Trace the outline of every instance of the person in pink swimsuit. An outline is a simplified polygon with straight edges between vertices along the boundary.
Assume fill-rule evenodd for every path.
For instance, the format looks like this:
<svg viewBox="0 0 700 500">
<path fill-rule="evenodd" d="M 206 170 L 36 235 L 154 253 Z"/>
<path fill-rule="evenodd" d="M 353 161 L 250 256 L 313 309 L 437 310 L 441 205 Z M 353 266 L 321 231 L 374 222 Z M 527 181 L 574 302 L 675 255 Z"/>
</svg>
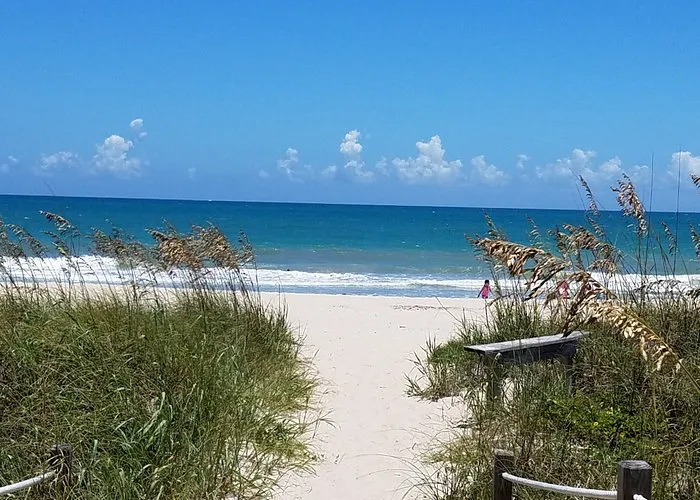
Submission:
<svg viewBox="0 0 700 500">
<path fill-rule="evenodd" d="M 486 279 L 483 286 L 480 291 L 478 297 L 479 297 L 483 299 L 488 299 L 491 294 L 491 292 L 490 283 L 488 279 Z"/>
</svg>

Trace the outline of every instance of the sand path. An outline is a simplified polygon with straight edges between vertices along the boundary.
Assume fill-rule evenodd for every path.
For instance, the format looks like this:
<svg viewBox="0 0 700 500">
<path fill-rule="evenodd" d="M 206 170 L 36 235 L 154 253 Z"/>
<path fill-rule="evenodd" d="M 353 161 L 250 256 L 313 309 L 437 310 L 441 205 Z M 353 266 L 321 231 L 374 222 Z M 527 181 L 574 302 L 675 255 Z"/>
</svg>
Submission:
<svg viewBox="0 0 700 500">
<path fill-rule="evenodd" d="M 361 499 L 365 500 L 415 498 L 420 495 L 409 487 L 418 477 L 414 467 L 420 465 L 416 456 L 435 436 L 445 432 L 462 417 L 459 401 L 446 399 L 435 404 L 406 396 L 406 375 L 413 370 L 413 353 L 421 348 L 429 337 L 442 342 L 455 332 L 455 319 L 434 299 L 410 298 L 307 295 L 290 295 L 285 296 L 290 320 L 305 336 L 305 351 L 314 356 L 314 363 L 323 382 L 323 407 L 329 411 L 333 426 L 321 425 L 315 440 L 316 448 L 322 458 L 315 475 L 289 478 L 275 498 L 280 500 L 305 499 Z M 454 316 L 478 317 L 484 305 L 476 299 L 452 299 L 440 301 Z"/>
</svg>

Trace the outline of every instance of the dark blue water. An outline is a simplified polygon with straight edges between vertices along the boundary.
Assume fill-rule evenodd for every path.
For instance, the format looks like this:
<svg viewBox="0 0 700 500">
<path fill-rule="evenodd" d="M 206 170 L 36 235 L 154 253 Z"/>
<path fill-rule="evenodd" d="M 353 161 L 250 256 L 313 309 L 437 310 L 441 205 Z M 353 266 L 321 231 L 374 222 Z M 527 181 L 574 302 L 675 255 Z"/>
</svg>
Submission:
<svg viewBox="0 0 700 500">
<path fill-rule="evenodd" d="M 292 273 L 278 275 L 277 282 L 294 288 L 294 280 L 304 283 L 307 288 L 326 292 L 339 281 L 356 282 L 368 279 L 385 283 L 402 281 L 404 287 L 427 288 L 425 294 L 431 294 L 436 280 L 459 287 L 458 281 L 483 279 L 489 271 L 466 241 L 465 235 L 486 234 L 485 209 L 467 208 L 370 206 L 118 199 L 0 196 L 0 215 L 6 223 L 20 224 L 37 236 L 52 226 L 40 215 L 39 210 L 59 213 L 85 232 L 96 227 L 107 231 L 116 226 L 146 243 L 150 240 L 145 228 L 161 228 L 166 220 L 181 230 L 187 230 L 190 225 L 213 223 L 234 239 L 244 230 L 255 248 L 259 269 Z M 489 209 L 488 213 L 497 225 L 513 240 L 527 244 L 532 227 L 527 218 L 532 218 L 542 234 L 564 223 L 585 224 L 585 215 L 582 211 Z M 655 213 L 651 215 L 654 227 L 663 219 L 673 229 L 679 227 L 678 271 L 695 274 L 698 268 L 688 228 L 692 224 L 700 228 L 700 213 L 677 214 Z M 631 252 L 637 243 L 629 221 L 616 212 L 602 212 L 600 222 L 618 248 Z M 89 244 L 82 244 L 81 252 L 90 254 Z"/>
</svg>

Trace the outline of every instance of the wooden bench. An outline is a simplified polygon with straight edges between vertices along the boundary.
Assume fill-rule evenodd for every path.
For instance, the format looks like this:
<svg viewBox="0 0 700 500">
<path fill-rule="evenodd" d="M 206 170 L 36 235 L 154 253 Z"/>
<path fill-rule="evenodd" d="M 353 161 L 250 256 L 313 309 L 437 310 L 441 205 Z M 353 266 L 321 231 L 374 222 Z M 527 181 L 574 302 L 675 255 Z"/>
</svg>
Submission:
<svg viewBox="0 0 700 500">
<path fill-rule="evenodd" d="M 504 364 L 525 364 L 540 361 L 557 359 L 567 366 L 567 374 L 571 373 L 571 368 L 577 349 L 579 340 L 589 334 L 584 331 L 575 331 L 565 336 L 559 334 L 486 344 L 464 346 L 465 351 L 477 353 L 482 363 L 489 367 L 488 376 L 487 396 L 491 401 L 500 398 Z"/>
</svg>

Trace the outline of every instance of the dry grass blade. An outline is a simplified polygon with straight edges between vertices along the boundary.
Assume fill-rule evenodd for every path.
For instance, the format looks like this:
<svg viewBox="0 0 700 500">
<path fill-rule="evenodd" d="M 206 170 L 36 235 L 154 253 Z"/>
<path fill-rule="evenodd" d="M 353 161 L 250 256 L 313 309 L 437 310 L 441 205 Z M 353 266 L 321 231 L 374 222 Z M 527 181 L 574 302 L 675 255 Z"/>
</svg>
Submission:
<svg viewBox="0 0 700 500">
<path fill-rule="evenodd" d="M 677 248 L 677 240 L 676 236 L 666 223 L 666 222 L 662 221 L 661 224 L 669 245 L 669 253 L 672 254 L 676 252 Z"/>
<path fill-rule="evenodd" d="M 69 221 L 63 217 L 57 214 L 49 212 L 44 211 L 40 211 L 40 214 L 45 217 L 48 221 L 52 223 L 60 233 L 71 232 L 77 232 L 77 228 Z"/>
<path fill-rule="evenodd" d="M 484 216 L 488 229 L 487 233 L 490 238 L 500 240 L 508 240 L 507 236 L 504 231 L 498 229 L 493 220 L 487 212 Z"/>
<path fill-rule="evenodd" d="M 597 300 L 599 296 L 611 297 L 612 293 L 586 271 L 579 271 L 568 276 L 566 281 L 570 284 L 574 283 L 578 284 L 578 288 L 568 305 L 560 331 L 565 335 L 571 332 L 580 326 L 584 321 L 581 314 L 586 308 L 589 303 Z M 553 291 L 547 298 L 548 303 L 556 297 Z"/>
<path fill-rule="evenodd" d="M 602 240 L 595 234 L 584 227 L 567 224 L 563 225 L 569 234 L 562 234 L 558 235 L 570 252 L 573 248 L 577 256 L 579 267 L 583 268 L 580 250 L 587 250 L 591 252 L 594 258 L 593 262 L 588 266 L 589 270 L 595 270 L 611 274 L 618 270 L 619 253 L 613 245 L 607 242 Z"/>
<path fill-rule="evenodd" d="M 113 258 L 122 263 L 131 264 L 150 265 L 155 263 L 156 259 L 153 249 L 127 235 L 123 234 L 121 230 L 114 228 L 111 235 L 109 235 L 98 229 L 93 229 L 90 239 L 92 243 L 95 254 L 106 257 Z"/>
<path fill-rule="evenodd" d="M 492 262 L 497 266 L 504 266 L 512 277 L 526 276 L 526 285 L 528 289 L 528 294 L 531 298 L 536 295 L 543 285 L 571 265 L 569 262 L 557 257 L 546 251 L 535 247 L 523 245 L 503 240 L 496 240 L 488 238 L 470 240 L 483 254 L 486 259 Z"/>
<path fill-rule="evenodd" d="M 611 188 L 616 194 L 616 198 L 619 205 L 622 209 L 624 215 L 632 217 L 637 220 L 637 232 L 640 234 L 646 234 L 648 230 L 648 224 L 646 218 L 646 211 L 636 192 L 636 190 L 631 180 L 627 175 L 623 175 L 623 179 L 618 180 L 618 188 Z"/>
<path fill-rule="evenodd" d="M 681 366 L 681 360 L 678 356 L 666 343 L 660 336 L 617 300 L 610 299 L 602 301 L 590 301 L 584 310 L 585 318 L 584 324 L 597 323 L 607 324 L 622 334 L 625 338 L 637 341 L 641 353 L 644 359 L 650 359 L 654 364 L 655 370 L 660 371 L 665 368 L 671 368 L 678 371 Z"/>
<path fill-rule="evenodd" d="M 690 228 L 690 233 L 692 241 L 694 246 L 695 252 L 697 257 L 700 258 L 700 235 L 692 225 Z"/>
<path fill-rule="evenodd" d="M 151 229 L 148 232 L 156 242 L 156 249 L 159 260 L 165 269 L 177 268 L 186 268 L 192 270 L 200 270 L 204 268 L 203 263 L 188 237 L 180 235 L 171 229 L 166 233 L 157 230 Z"/>
<path fill-rule="evenodd" d="M 11 240 L 7 228 L 12 229 L 12 226 L 5 225 L 4 221 L 0 217 L 0 257 L 21 258 L 27 257 L 21 245 Z"/>
<path fill-rule="evenodd" d="M 587 221 L 591 226 L 595 235 L 602 240 L 607 240 L 607 234 L 600 224 L 597 221 L 594 217 L 587 215 L 586 217 Z"/>
<path fill-rule="evenodd" d="M 193 226 L 192 231 L 193 235 L 191 240 L 195 243 L 201 259 L 212 263 L 217 266 L 229 269 L 238 270 L 243 265 L 251 261 L 253 256 L 252 251 L 248 245 L 243 245 L 240 250 L 234 247 L 229 240 L 218 227 L 213 226 L 205 227 Z"/>
<path fill-rule="evenodd" d="M 588 205 L 587 210 L 595 216 L 599 216 L 599 209 L 592 192 L 587 182 L 583 177 L 584 176 L 579 176 L 579 180 L 586 194 L 586 197 L 588 201 Z"/>
<path fill-rule="evenodd" d="M 527 215 L 527 219 L 531 229 L 530 228 L 529 234 L 530 240 L 533 245 L 539 248 L 543 247 L 543 241 L 542 235 L 537 225 L 532 217 L 528 216 Z"/>
</svg>

